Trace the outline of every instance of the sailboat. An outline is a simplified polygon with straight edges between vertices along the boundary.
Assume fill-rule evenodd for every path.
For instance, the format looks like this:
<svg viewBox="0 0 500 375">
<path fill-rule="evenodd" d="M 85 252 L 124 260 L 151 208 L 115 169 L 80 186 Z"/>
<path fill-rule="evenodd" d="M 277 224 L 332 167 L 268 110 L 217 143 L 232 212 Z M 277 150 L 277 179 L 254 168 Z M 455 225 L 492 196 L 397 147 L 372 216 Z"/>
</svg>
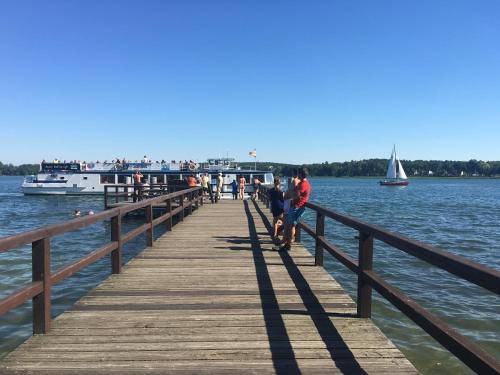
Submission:
<svg viewBox="0 0 500 375">
<path fill-rule="evenodd" d="M 389 186 L 408 186 L 409 182 L 401 163 L 397 155 L 396 150 L 394 146 L 390 159 L 389 159 L 387 171 L 385 179 L 380 181 L 380 185 Z"/>
</svg>

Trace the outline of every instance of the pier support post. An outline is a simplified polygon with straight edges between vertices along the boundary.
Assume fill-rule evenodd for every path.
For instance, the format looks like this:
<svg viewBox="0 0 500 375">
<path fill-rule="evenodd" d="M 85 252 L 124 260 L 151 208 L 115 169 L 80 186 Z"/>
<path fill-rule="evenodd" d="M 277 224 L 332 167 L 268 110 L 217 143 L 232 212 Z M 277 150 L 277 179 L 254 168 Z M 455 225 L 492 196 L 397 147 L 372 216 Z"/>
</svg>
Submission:
<svg viewBox="0 0 500 375">
<path fill-rule="evenodd" d="M 371 318 L 372 293 L 372 288 L 364 279 L 364 272 L 373 270 L 373 236 L 360 231 L 359 234 L 359 254 L 358 261 L 359 267 L 357 297 L 357 315 L 361 318 Z"/>
<path fill-rule="evenodd" d="M 118 274 L 121 272 L 122 262 L 122 255 L 121 232 L 121 215 L 119 214 L 111 218 L 111 241 L 118 241 L 118 248 L 111 252 L 111 258 L 112 274 Z"/>
<path fill-rule="evenodd" d="M 153 209 L 152 204 L 149 204 L 146 208 L 146 223 L 148 224 L 148 228 L 146 231 L 147 246 L 149 247 L 153 246 Z"/>
<path fill-rule="evenodd" d="M 32 282 L 41 281 L 43 286 L 43 292 L 32 298 L 33 318 L 33 334 L 43 334 L 48 332 L 50 328 L 51 318 L 51 291 L 52 285 L 50 263 L 50 238 L 43 238 L 32 243 Z"/>
<path fill-rule="evenodd" d="M 323 266 L 324 252 L 323 248 L 320 243 L 318 237 L 324 237 L 325 223 L 325 217 L 323 213 L 317 212 L 316 221 L 316 237 L 317 237 L 315 241 L 315 266 Z"/>
</svg>

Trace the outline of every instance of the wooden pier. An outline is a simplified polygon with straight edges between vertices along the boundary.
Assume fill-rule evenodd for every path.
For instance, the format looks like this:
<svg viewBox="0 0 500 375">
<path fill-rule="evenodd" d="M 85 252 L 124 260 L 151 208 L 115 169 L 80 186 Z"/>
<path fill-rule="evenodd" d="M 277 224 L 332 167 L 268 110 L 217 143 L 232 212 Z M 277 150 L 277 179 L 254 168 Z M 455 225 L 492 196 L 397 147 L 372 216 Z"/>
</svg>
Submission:
<svg viewBox="0 0 500 375">
<path fill-rule="evenodd" d="M 371 291 L 361 281 L 356 304 L 322 267 L 323 251 L 333 252 L 324 235 L 324 217 L 331 214 L 324 210 L 319 214 L 316 231 L 303 224 L 302 230 L 317 237 L 317 255 L 313 256 L 299 243 L 289 252 L 274 251 L 269 235 L 271 218 L 265 204 L 252 201 L 221 201 L 217 204 L 203 205 L 202 197 L 193 195 L 195 188 L 134 205 L 147 212 L 145 225 L 126 234 L 120 233 L 120 221 L 125 208 L 116 208 L 101 214 L 102 218 L 112 218 L 112 244 L 97 250 L 99 257 L 111 252 L 114 274 L 81 299 L 70 309 L 52 321 L 42 312 L 50 308 L 50 284 L 43 298 L 45 305 L 34 301 L 34 331 L 47 333 L 35 335 L 0 361 L 0 374 L 93 374 L 336 374 L 403 374 L 419 373 L 385 335 L 365 315 L 370 315 Z M 145 230 L 148 235 L 148 247 L 126 265 L 121 266 L 119 253 L 122 243 Z M 466 342 L 454 350 L 468 353 L 471 367 L 493 373 L 498 363 L 486 356 L 472 344 Z M 34 283 L 0 302 L 0 314 L 32 296 L 39 297 L 41 287 L 34 278 Z M 39 237 L 61 233 L 61 228 L 41 233 L 33 232 L 22 238 L 0 239 L 0 251 L 33 239 L 34 252 L 40 250 Z M 50 275 L 48 284 L 62 280 L 84 264 L 80 261 Z M 157 218 L 152 217 L 152 205 L 164 202 L 171 207 L 175 198 L 179 207 Z M 375 277 L 366 258 L 358 262 L 344 255 L 342 263 L 366 270 L 367 276 Z M 174 215 L 179 216 L 179 223 L 153 243 L 153 227 L 166 224 L 170 229 Z M 367 257 L 371 244 L 363 234 L 360 238 L 360 253 Z M 427 330 L 429 316 L 423 316 L 421 325 Z M 448 339 L 461 339 L 451 330 Z M 482 284 L 491 282 L 483 275 Z M 484 356 L 479 360 L 470 353 Z"/>
<path fill-rule="evenodd" d="M 123 268 L 121 274 L 112 276 L 84 297 L 72 308 L 53 321 L 50 334 L 33 336 L 1 362 L 0 373 L 72 374 L 203 373 L 217 374 L 324 373 L 417 373 L 413 366 L 370 320 L 356 318 L 356 304 L 323 268 L 314 267 L 314 258 L 300 245 L 287 254 L 273 251 L 261 209 L 251 201 L 222 201 L 198 211 L 154 243 Z"/>
</svg>

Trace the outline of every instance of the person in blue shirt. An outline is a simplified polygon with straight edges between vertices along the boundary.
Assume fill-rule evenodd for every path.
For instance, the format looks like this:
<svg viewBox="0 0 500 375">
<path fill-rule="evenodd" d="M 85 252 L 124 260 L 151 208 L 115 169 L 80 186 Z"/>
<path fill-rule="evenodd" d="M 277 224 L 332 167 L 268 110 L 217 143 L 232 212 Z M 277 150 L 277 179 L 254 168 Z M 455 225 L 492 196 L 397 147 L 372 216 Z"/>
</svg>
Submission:
<svg viewBox="0 0 500 375">
<path fill-rule="evenodd" d="M 237 200 L 238 198 L 238 185 L 235 179 L 234 181 L 234 178 L 231 184 L 232 190 L 233 200 Z"/>
<path fill-rule="evenodd" d="M 280 179 L 275 177 L 274 182 L 274 187 L 269 190 L 269 195 L 271 203 L 271 210 L 273 217 L 273 233 L 272 238 L 274 242 L 279 242 L 278 233 L 283 223 L 284 194 L 281 188 Z"/>
</svg>

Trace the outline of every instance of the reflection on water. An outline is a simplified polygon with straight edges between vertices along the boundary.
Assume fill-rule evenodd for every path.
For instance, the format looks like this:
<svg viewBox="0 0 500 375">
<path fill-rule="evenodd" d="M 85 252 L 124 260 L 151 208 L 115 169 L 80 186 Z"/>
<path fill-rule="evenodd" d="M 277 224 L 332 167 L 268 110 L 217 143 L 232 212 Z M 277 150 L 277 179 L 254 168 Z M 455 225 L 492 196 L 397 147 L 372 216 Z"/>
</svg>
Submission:
<svg viewBox="0 0 500 375">
<path fill-rule="evenodd" d="M 413 179 L 408 187 L 380 187 L 375 179 L 311 179 L 313 200 L 333 209 L 442 248 L 500 270 L 500 180 Z M 471 338 L 496 357 L 500 359 L 500 302 L 498 297 L 397 250 L 375 241 L 374 269 L 387 280 L 464 334 Z M 102 210 L 103 197 L 51 196 L 22 196 L 19 189 L 22 179 L 18 177 L 0 177 L 0 236 L 6 236 L 71 218 L 76 207 L 83 213 Z M 426 334 L 375 293 L 373 313 L 374 320 L 422 372 L 428 374 L 457 374 L 470 372 Z M 53 271 L 104 244 L 110 237 L 109 223 L 104 222 L 52 239 L 52 265 Z M 53 316 L 60 314 L 89 290 L 110 274 L 110 259 L 106 257 L 54 287 Z M 0 298 L 31 279 L 31 248 L 26 246 L 15 251 L 0 254 Z M 31 302 L 27 303 L 0 318 L 0 357 L 31 335 Z M 357 232 L 327 219 L 325 232 L 331 241 L 353 256 L 357 258 Z M 324 266 L 346 289 L 355 299 L 356 289 L 356 277 L 326 253 Z M 124 258 L 126 262 L 144 248 L 145 236 L 140 236 L 124 246 Z M 132 219 L 124 221 L 125 231 L 138 225 L 142 221 Z M 304 233 L 301 239 L 311 251 L 315 245 Z M 315 221 L 313 214 L 308 212 L 305 220 L 314 227 Z"/>
</svg>

